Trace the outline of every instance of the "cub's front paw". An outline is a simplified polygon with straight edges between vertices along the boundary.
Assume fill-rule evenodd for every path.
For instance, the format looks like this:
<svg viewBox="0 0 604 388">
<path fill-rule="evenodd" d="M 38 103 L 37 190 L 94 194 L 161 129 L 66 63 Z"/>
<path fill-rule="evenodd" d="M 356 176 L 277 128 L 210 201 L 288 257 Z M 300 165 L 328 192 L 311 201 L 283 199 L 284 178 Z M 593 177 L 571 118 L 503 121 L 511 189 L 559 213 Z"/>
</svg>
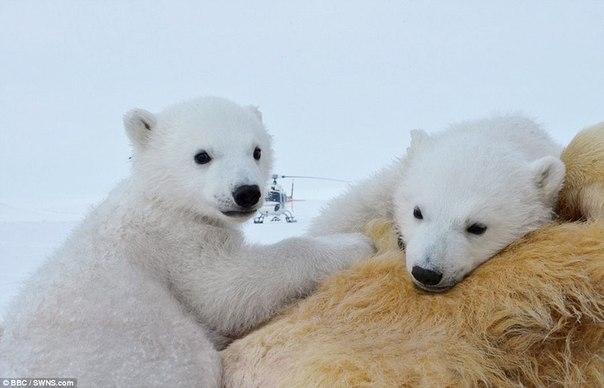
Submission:
<svg viewBox="0 0 604 388">
<path fill-rule="evenodd" d="M 325 241 L 329 242 L 344 262 L 353 263 L 366 260 L 373 256 L 376 252 L 376 249 L 371 239 L 361 233 L 339 233 L 320 237 Z"/>
</svg>

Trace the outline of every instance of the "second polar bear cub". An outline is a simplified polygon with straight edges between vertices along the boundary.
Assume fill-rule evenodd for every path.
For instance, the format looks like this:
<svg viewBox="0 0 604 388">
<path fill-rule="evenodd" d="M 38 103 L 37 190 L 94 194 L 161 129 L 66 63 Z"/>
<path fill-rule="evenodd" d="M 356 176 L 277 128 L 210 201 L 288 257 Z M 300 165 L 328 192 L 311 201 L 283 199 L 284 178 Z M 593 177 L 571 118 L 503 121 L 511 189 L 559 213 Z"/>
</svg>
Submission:
<svg viewBox="0 0 604 388">
<path fill-rule="evenodd" d="M 551 220 L 553 207 L 563 183 L 565 168 L 559 157 L 561 150 L 533 121 L 520 117 L 500 117 L 461 124 L 437 135 L 431 136 L 422 131 L 414 131 L 400 182 L 394 193 L 395 202 L 395 216 L 406 247 L 407 267 L 419 287 L 432 291 L 444 290 L 453 286 L 472 270 L 518 238 Z"/>
<path fill-rule="evenodd" d="M 560 159 L 561 150 L 535 122 L 522 116 L 495 116 L 490 118 L 458 124 L 443 132 L 432 135 L 420 130 L 412 131 L 412 140 L 406 156 L 381 173 L 353 188 L 342 197 L 333 201 L 310 230 L 317 234 L 355 229 L 354 224 L 360 225 L 377 216 L 386 216 L 394 219 L 406 251 L 406 266 L 415 284 L 424 290 L 438 292 L 451 288 L 475 268 L 515 240 L 551 220 L 554 206 L 563 183 L 565 168 Z M 346 218 L 337 215 L 346 206 Z"/>
</svg>

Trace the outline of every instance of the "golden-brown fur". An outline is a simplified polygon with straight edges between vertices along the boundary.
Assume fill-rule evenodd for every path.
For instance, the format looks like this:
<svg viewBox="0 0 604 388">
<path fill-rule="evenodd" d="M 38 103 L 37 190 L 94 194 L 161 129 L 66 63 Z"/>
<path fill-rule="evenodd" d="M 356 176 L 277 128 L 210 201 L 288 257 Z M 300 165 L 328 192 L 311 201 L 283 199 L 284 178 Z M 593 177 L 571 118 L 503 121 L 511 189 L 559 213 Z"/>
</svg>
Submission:
<svg viewBox="0 0 604 388">
<path fill-rule="evenodd" d="M 558 206 L 560 214 L 564 218 L 572 220 L 589 219 L 604 219 L 604 122 L 583 130 L 575 137 L 562 153 L 561 158 L 566 166 L 566 181 L 565 186 L 560 195 Z"/>
<path fill-rule="evenodd" d="M 404 255 L 397 247 L 396 238 L 390 220 L 375 220 L 367 228 L 380 251 L 375 258 L 328 279 L 314 295 L 294 306 L 258 330 L 235 342 L 222 353 L 224 364 L 224 385 L 230 387 L 374 387 L 543 386 L 604 386 L 604 223 L 602 214 L 604 171 L 604 143 L 600 142 L 604 126 L 581 133 L 567 148 L 564 156 L 568 171 L 567 180 L 560 202 L 562 216 L 596 221 L 585 223 L 564 223 L 548 226 L 530 234 L 478 268 L 467 278 L 447 293 L 427 294 L 414 288 L 404 267 Z"/>
<path fill-rule="evenodd" d="M 528 386 L 582 385 L 587 387 L 604 385 L 604 226 L 600 224 L 566 224 L 547 227 L 528 236 L 482 266 L 463 282 L 445 294 L 427 294 L 415 289 L 404 268 L 402 253 L 396 249 L 394 234 L 388 224 L 379 222 L 373 225 L 373 235 L 391 247 L 371 261 L 357 266 L 328 280 L 317 293 L 291 309 L 263 328 L 236 342 L 223 353 L 226 386 L 290 387 L 405 386 Z"/>
</svg>

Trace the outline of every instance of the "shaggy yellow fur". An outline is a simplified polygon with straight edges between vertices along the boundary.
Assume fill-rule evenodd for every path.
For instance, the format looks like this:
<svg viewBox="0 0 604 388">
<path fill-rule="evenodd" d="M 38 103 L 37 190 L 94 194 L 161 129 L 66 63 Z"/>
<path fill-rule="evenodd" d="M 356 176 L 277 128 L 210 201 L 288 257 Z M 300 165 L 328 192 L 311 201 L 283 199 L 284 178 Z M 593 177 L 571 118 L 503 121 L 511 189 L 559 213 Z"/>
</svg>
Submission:
<svg viewBox="0 0 604 388">
<path fill-rule="evenodd" d="M 404 268 L 404 256 L 396 247 L 396 240 L 389 224 L 381 220 L 372 225 L 371 231 L 378 246 L 387 249 L 372 260 L 331 278 L 312 296 L 286 312 L 263 328 L 236 342 L 223 353 L 226 387 L 374 387 L 515 386 L 604 386 L 604 224 L 566 224 L 547 227 L 526 237 L 480 267 L 468 278 L 445 294 L 427 294 L 415 289 Z"/>
<path fill-rule="evenodd" d="M 563 152 L 561 157 L 566 166 L 566 185 L 560 196 L 558 206 L 561 216 L 569 220 L 590 219 L 604 219 L 604 122 L 584 130 L 577 135 Z"/>
<path fill-rule="evenodd" d="M 367 227 L 379 251 L 375 258 L 328 279 L 315 294 L 286 311 L 258 330 L 235 342 L 222 353 L 224 364 L 224 385 L 228 387 L 401 387 L 517 386 L 604 386 L 604 216 L 602 212 L 604 172 L 604 127 L 598 126 L 583 132 L 566 148 L 564 158 L 568 170 L 567 181 L 560 201 L 562 217 L 598 220 L 590 223 L 565 223 L 549 226 L 530 234 L 478 268 L 466 279 L 447 293 L 427 294 L 415 289 L 404 267 L 404 255 L 398 248 L 390 220 L 376 220 Z"/>
</svg>

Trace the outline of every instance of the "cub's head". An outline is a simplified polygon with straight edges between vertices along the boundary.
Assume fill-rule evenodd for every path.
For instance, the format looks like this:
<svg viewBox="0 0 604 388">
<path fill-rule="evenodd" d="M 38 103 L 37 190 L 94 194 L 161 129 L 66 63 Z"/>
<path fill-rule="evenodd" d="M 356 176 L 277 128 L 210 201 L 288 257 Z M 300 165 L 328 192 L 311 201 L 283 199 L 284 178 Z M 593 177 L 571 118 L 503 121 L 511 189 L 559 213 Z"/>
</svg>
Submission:
<svg viewBox="0 0 604 388">
<path fill-rule="evenodd" d="M 184 102 L 170 107 L 156 115 L 141 109 L 130 110 L 124 117 L 126 131 L 133 144 L 133 178 L 148 197 L 180 210 L 228 222 L 242 222 L 251 217 L 262 204 L 265 188 L 272 166 L 272 156 L 271 139 L 263 125 L 260 112 L 255 107 L 243 107 L 223 99 L 208 97 Z"/>
<path fill-rule="evenodd" d="M 435 292 L 443 291 L 452 287 L 478 266 L 514 241 L 551 220 L 553 206 L 563 182 L 564 166 L 558 158 L 548 156 L 527 162 L 511 148 L 501 144 L 471 144 L 471 139 L 463 139 L 461 144 L 438 141 L 421 132 L 415 132 L 405 164 L 403 176 L 395 193 L 395 221 L 405 243 L 407 269 L 416 285 L 425 290 Z"/>
</svg>

